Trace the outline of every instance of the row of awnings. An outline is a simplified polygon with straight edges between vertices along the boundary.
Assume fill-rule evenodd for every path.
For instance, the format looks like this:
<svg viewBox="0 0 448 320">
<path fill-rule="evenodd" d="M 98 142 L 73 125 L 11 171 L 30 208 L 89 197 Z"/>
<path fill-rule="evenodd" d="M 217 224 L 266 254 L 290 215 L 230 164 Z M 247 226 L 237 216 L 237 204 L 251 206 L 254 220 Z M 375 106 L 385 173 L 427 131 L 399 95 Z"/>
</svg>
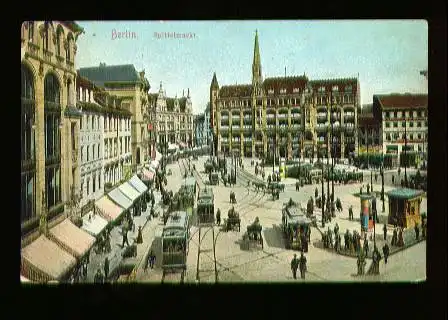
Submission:
<svg viewBox="0 0 448 320">
<path fill-rule="evenodd" d="M 145 181 L 153 181 L 154 178 L 157 170 L 160 164 L 159 160 L 152 160 L 150 164 L 143 167 L 141 173 L 142 179 Z"/>
<path fill-rule="evenodd" d="M 40 235 L 37 239 L 27 246 L 22 249 L 21 257 L 22 255 L 21 281 L 25 282 L 29 281 L 34 282 L 47 282 L 63 278 L 89 251 L 95 243 L 95 239 L 104 229 L 109 223 L 114 221 L 120 217 L 124 212 L 130 208 L 133 204 L 142 194 L 148 190 L 147 186 L 135 175 L 130 180 L 124 183 L 99 199 L 95 203 L 95 210 L 97 214 L 88 213 L 83 216 L 83 226 L 79 228 L 67 218 L 49 230 L 47 235 Z"/>
</svg>

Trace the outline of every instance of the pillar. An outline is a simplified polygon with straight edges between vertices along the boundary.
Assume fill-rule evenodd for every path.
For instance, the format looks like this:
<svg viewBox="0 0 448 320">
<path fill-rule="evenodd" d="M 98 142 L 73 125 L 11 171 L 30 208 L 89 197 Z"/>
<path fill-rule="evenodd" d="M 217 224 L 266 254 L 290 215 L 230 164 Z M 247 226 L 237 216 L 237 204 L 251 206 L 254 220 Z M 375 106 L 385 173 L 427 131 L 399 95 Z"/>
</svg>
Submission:
<svg viewBox="0 0 448 320">
<path fill-rule="evenodd" d="M 45 189 L 45 136 L 44 103 L 44 87 L 43 76 L 38 75 L 36 78 L 35 89 L 35 137 L 36 159 L 36 189 L 36 216 L 40 216 L 42 212 L 42 193 L 46 192 Z"/>
</svg>

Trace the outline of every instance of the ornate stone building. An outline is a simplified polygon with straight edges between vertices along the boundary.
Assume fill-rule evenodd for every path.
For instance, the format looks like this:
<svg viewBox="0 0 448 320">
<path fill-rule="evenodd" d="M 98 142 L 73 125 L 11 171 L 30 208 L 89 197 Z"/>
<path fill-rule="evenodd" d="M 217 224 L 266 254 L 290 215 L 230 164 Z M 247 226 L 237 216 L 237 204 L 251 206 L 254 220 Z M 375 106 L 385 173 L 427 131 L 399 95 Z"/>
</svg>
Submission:
<svg viewBox="0 0 448 320">
<path fill-rule="evenodd" d="M 259 48 L 258 36 L 256 32 L 252 70 L 252 84 L 224 86 L 220 87 L 214 73 L 210 89 L 210 97 L 211 113 L 210 120 L 215 138 L 215 150 L 226 153 L 232 152 L 246 156 L 273 156 L 275 147 L 276 156 L 291 158 L 298 155 L 310 157 L 316 157 L 319 150 L 325 154 L 330 151 L 330 144 L 336 158 L 345 158 L 356 152 L 358 142 L 356 126 L 357 122 L 357 109 L 360 99 L 360 86 L 357 78 L 342 79 L 310 80 L 305 76 L 267 78 L 263 80 Z"/>
<path fill-rule="evenodd" d="M 147 136 L 147 124 L 144 118 L 144 114 L 148 106 L 148 101 L 147 97 L 150 86 L 148 81 L 145 77 L 145 71 L 138 73 L 133 65 L 124 65 L 106 66 L 103 62 L 99 67 L 79 68 L 80 76 L 90 80 L 97 86 L 104 89 L 108 93 L 121 98 L 121 106 L 132 113 L 132 120 L 131 124 L 132 140 L 131 144 L 132 156 L 132 162 L 134 166 L 143 164 L 148 155 Z"/>
<path fill-rule="evenodd" d="M 193 124 L 192 103 L 189 90 L 187 92 L 187 96 L 184 95 L 180 98 L 168 98 L 160 82 L 159 92 L 150 94 L 149 95 L 150 112 L 151 116 L 150 121 L 152 125 L 155 141 L 157 144 L 162 145 L 165 143 L 177 143 L 181 145 L 189 146 L 193 146 Z"/>
<path fill-rule="evenodd" d="M 427 115 L 428 109 L 428 94 L 413 94 L 408 93 L 404 94 L 373 95 L 373 112 L 376 118 L 381 122 L 382 134 L 381 138 L 383 153 L 397 154 L 399 162 L 405 147 L 405 132 L 407 137 L 406 144 L 409 152 L 418 153 L 421 159 L 427 159 L 428 143 L 427 137 L 428 133 L 428 119 Z"/>
<path fill-rule="evenodd" d="M 49 210 L 46 219 L 50 224 L 62 216 L 66 203 L 70 198 L 71 188 L 79 189 L 79 129 L 80 115 L 75 106 L 75 94 L 76 72 L 75 68 L 76 46 L 76 40 L 83 30 L 80 26 L 71 21 L 25 21 L 21 27 L 21 48 L 22 52 L 21 73 L 21 137 L 21 224 L 23 236 L 35 232 L 39 223 L 39 218 L 44 204 Z M 43 204 L 43 196 L 45 196 L 45 203 Z"/>
<path fill-rule="evenodd" d="M 359 141 L 358 148 L 358 153 L 366 153 L 367 151 L 370 153 L 382 153 L 382 145 L 381 120 L 374 116 L 372 106 L 372 104 L 365 104 L 362 108 L 358 108 L 358 137 Z"/>
</svg>

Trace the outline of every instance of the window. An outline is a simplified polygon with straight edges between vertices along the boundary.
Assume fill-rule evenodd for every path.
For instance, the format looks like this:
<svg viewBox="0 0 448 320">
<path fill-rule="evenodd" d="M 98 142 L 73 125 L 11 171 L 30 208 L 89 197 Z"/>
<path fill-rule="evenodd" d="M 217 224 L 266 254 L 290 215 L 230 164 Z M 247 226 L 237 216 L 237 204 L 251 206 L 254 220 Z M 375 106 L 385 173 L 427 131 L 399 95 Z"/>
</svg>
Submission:
<svg viewBox="0 0 448 320">
<path fill-rule="evenodd" d="M 425 127 L 429 126 L 428 125 L 428 122 L 426 120 L 425 122 Z"/>
<path fill-rule="evenodd" d="M 406 127 L 406 122 L 403 121 L 401 124 L 402 127 Z"/>
<path fill-rule="evenodd" d="M 409 127 L 414 127 L 414 122 L 411 121 L 409 124 Z"/>
<path fill-rule="evenodd" d="M 385 118 L 389 118 L 390 116 L 389 112 L 385 112 Z"/>
<path fill-rule="evenodd" d="M 43 46 L 44 50 L 49 50 L 49 23 L 47 22 L 45 22 L 44 27 L 43 44 Z"/>
<path fill-rule="evenodd" d="M 28 39 L 31 43 L 33 41 L 34 35 L 34 23 L 33 21 L 29 21 L 28 24 Z"/>
<path fill-rule="evenodd" d="M 418 139 L 421 139 L 421 134 L 419 132 L 417 135 Z"/>
<path fill-rule="evenodd" d="M 94 122 L 94 116 L 92 116 L 91 119 L 91 129 L 94 130 L 95 129 L 94 124 L 95 120 Z"/>
<path fill-rule="evenodd" d="M 86 159 L 87 163 L 89 160 L 89 154 L 90 148 L 91 147 L 87 146 Z"/>
<path fill-rule="evenodd" d="M 417 121 L 417 127 L 421 127 L 422 125 L 423 124 L 419 121 L 418 123 Z"/>
<path fill-rule="evenodd" d="M 82 145 L 81 150 L 81 161 L 84 162 L 84 148 Z"/>
<path fill-rule="evenodd" d="M 394 114 L 394 118 L 397 118 L 397 111 L 395 111 Z"/>
<path fill-rule="evenodd" d="M 92 192 L 94 193 L 96 190 L 96 176 L 94 173 L 92 181 Z"/>
<path fill-rule="evenodd" d="M 397 122 L 393 122 L 393 127 L 396 128 L 398 127 L 398 123 Z"/>
<path fill-rule="evenodd" d="M 61 164 L 60 131 L 59 127 L 61 110 L 60 101 L 60 86 L 58 81 L 54 75 L 50 73 L 46 75 L 44 82 L 44 105 L 45 133 L 45 173 L 46 177 L 45 184 L 47 207 L 50 208 L 61 202 L 61 190 L 60 185 L 61 177 L 60 166 Z"/>
<path fill-rule="evenodd" d="M 21 133 L 22 137 L 21 142 L 21 158 L 22 162 L 21 169 L 21 222 L 27 221 L 35 216 L 35 176 L 36 172 L 35 151 L 35 145 L 33 128 L 35 104 L 34 95 L 34 80 L 31 70 L 22 64 L 21 69 Z"/>
<path fill-rule="evenodd" d="M 391 140 L 391 134 L 389 133 L 387 134 L 386 135 L 386 140 L 389 141 Z"/>
<path fill-rule="evenodd" d="M 98 144 L 97 147 L 97 157 L 99 160 L 100 156 L 100 144 Z"/>
<path fill-rule="evenodd" d="M 410 136 L 410 140 L 413 140 L 413 134 L 411 132 Z"/>
<path fill-rule="evenodd" d="M 66 58 L 67 62 L 70 62 L 71 60 L 71 48 L 72 40 L 72 36 L 70 33 L 67 38 L 66 54 Z M 86 101 L 85 99 L 84 101 Z"/>
<path fill-rule="evenodd" d="M 90 180 L 88 177 L 87 182 L 87 189 L 86 187 L 87 197 L 90 193 Z"/>
<path fill-rule="evenodd" d="M 60 28 L 58 28 L 56 36 L 56 52 L 57 56 L 61 56 L 61 45 L 62 29 Z"/>
<path fill-rule="evenodd" d="M 390 127 L 390 123 L 389 122 L 385 122 L 386 129 L 387 128 L 389 128 Z"/>
</svg>

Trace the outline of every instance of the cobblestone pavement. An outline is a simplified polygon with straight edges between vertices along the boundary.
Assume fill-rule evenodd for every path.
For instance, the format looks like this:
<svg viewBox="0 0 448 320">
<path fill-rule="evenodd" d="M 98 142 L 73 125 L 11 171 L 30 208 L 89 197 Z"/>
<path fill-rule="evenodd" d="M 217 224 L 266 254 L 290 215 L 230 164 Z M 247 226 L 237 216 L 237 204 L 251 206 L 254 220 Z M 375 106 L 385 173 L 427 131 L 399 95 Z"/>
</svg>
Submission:
<svg viewBox="0 0 448 320">
<path fill-rule="evenodd" d="M 273 201 L 271 195 L 247 187 L 246 176 L 238 171 L 237 186 L 225 187 L 222 183 L 218 186 L 213 186 L 215 198 L 215 212 L 220 208 L 222 222 L 227 216 L 227 212 L 232 206 L 229 202 L 230 190 L 235 191 L 237 202 L 235 208 L 241 216 L 241 231 L 220 231 L 220 227 L 214 226 L 216 242 L 216 266 L 219 282 L 238 282 L 331 281 L 410 281 L 426 278 L 426 241 L 391 256 L 386 267 L 383 261 L 380 267 L 381 276 L 358 277 L 354 275 L 357 271 L 356 258 L 341 255 L 315 247 L 314 244 L 322 238 L 317 228 L 312 227 L 310 250 L 306 253 L 308 270 L 305 280 L 300 279 L 294 280 L 290 268 L 290 261 L 296 251 L 285 249 L 281 228 L 281 209 L 283 204 L 291 198 L 295 201 L 301 202 L 304 207 L 317 186 L 320 194 L 321 186 L 314 185 L 301 188 L 299 193 L 295 191 L 293 178 L 290 183 L 283 182 L 287 185 L 285 192 L 280 193 L 280 200 Z M 335 185 L 335 197 L 340 197 L 344 210 L 330 223 L 325 225 L 325 229 L 329 227 L 333 230 L 336 221 L 342 233 L 347 229 L 360 231 L 359 220 L 348 221 L 348 206 L 352 203 L 355 216 L 360 209 L 360 200 L 351 194 L 359 191 L 360 183 L 343 186 Z M 199 265 L 199 273 L 200 283 L 215 283 L 215 265 L 213 257 L 213 242 L 211 230 L 206 233 L 204 228 L 200 231 L 203 237 Z M 149 269 L 145 272 L 138 270 L 137 281 L 160 283 L 162 275 L 160 264 L 161 241 L 160 237 L 163 226 L 159 225 L 147 237 L 156 255 L 156 264 L 154 269 Z M 193 226 L 190 231 L 191 235 L 187 260 L 186 282 L 195 283 L 197 275 L 198 241 L 197 227 Z M 248 225 L 252 223 L 257 216 L 263 229 L 264 246 L 247 250 L 242 245 L 242 237 Z M 176 162 L 166 167 L 172 169 L 173 175 L 167 177 L 169 190 L 177 191 L 183 180 L 179 164 Z M 200 157 L 198 161 L 192 161 L 205 183 L 209 178 L 203 173 L 206 157 Z M 244 169 L 248 172 L 254 174 L 254 167 L 250 167 L 250 159 L 243 159 Z M 179 283 L 178 274 L 166 277 L 165 282 Z M 377 224 L 376 232 L 379 239 L 383 237 L 382 224 Z M 426 198 L 422 203 L 422 211 L 426 211 Z M 377 201 L 377 206 L 381 212 L 381 202 Z M 381 186 L 377 184 L 373 189 L 380 190 Z M 320 213 L 316 210 L 318 220 L 320 224 Z M 386 186 L 385 191 L 391 190 L 392 186 Z M 230 170 L 231 159 L 227 160 Z M 372 260 L 368 259 L 367 268 Z M 390 237 L 393 229 L 389 229 Z M 386 200 L 386 210 L 388 205 Z"/>
</svg>

